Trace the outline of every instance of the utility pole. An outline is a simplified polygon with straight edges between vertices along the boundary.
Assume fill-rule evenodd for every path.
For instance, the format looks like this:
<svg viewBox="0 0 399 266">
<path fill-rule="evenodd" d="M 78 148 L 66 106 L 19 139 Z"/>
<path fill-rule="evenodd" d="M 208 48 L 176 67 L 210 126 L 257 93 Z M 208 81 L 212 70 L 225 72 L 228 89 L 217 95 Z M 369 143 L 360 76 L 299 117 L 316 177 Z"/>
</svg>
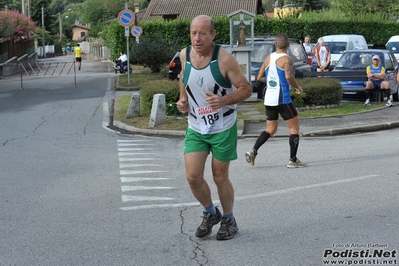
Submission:
<svg viewBox="0 0 399 266">
<path fill-rule="evenodd" d="M 44 7 L 43 5 L 41 9 L 42 15 L 42 41 L 43 51 L 44 57 L 46 57 L 45 46 L 45 35 L 44 20 Z"/>
<path fill-rule="evenodd" d="M 22 13 L 25 17 L 26 16 L 25 9 L 25 0 L 22 0 L 22 9 L 21 7 Z"/>
<path fill-rule="evenodd" d="M 60 36 L 60 43 L 62 40 L 62 33 L 63 35 L 62 30 L 62 23 L 61 14 L 59 11 L 59 30 L 60 34 L 59 32 Z"/>
</svg>

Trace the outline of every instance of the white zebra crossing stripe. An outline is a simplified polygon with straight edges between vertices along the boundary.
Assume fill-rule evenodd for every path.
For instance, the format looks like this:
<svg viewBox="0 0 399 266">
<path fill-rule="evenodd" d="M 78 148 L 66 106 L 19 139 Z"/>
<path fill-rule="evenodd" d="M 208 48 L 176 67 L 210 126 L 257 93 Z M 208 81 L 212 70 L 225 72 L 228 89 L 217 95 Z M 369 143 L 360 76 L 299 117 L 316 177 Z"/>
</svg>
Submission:
<svg viewBox="0 0 399 266">
<path fill-rule="evenodd" d="M 150 170 L 146 171 L 147 170 L 139 171 L 132 171 L 124 170 L 120 170 L 120 175 L 130 175 L 141 174 L 158 173 L 162 173 L 167 171 L 154 171 Z"/>
<path fill-rule="evenodd" d="M 163 197 L 148 197 L 138 196 L 122 195 L 122 200 L 123 202 L 138 201 L 168 201 L 175 200 L 175 198 Z M 128 206 L 127 208 L 129 208 Z M 121 209 L 123 209 L 122 207 Z"/>
<path fill-rule="evenodd" d="M 161 196 L 159 194 L 166 194 L 175 189 L 175 187 L 165 185 L 168 181 L 174 178 L 164 177 L 163 178 L 162 173 L 171 172 L 161 169 L 165 166 L 161 163 L 160 154 L 161 153 L 155 152 L 159 147 L 150 140 L 139 140 L 134 139 L 130 140 L 117 140 L 120 177 L 121 183 L 122 199 L 122 203 L 129 203 L 134 206 L 128 207 L 125 206 L 120 209 L 144 206 L 149 206 L 148 202 L 161 203 L 167 201 L 169 202 L 177 199 L 173 197 Z"/>
<path fill-rule="evenodd" d="M 121 188 L 123 192 L 127 191 L 131 191 L 148 190 L 169 190 L 174 188 L 172 187 L 166 187 L 148 186 L 122 186 Z"/>
<path fill-rule="evenodd" d="M 151 181 L 156 181 L 169 180 L 172 178 L 162 178 L 156 177 L 152 178 L 144 177 L 130 177 L 132 178 L 126 177 L 121 177 L 121 182 L 124 183 L 134 182 Z"/>
</svg>

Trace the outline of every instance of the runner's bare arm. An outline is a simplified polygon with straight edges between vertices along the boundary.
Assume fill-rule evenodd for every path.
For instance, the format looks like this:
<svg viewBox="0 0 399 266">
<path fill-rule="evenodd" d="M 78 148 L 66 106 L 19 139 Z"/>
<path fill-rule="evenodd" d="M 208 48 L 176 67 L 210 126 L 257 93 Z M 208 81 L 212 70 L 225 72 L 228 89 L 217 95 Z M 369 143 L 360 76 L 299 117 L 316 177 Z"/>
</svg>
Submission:
<svg viewBox="0 0 399 266">
<path fill-rule="evenodd" d="M 182 49 L 180 53 L 181 69 L 179 81 L 179 89 L 180 93 L 179 100 L 176 104 L 178 109 L 181 113 L 187 113 L 189 110 L 188 104 L 188 100 L 187 93 L 184 86 L 183 81 L 185 67 L 186 57 L 186 49 Z"/>
<path fill-rule="evenodd" d="M 269 65 L 270 57 L 269 55 L 264 61 L 259 71 L 258 75 L 257 80 L 261 82 L 266 83 L 265 70 L 268 65 Z"/>
<path fill-rule="evenodd" d="M 284 56 L 286 57 L 282 58 L 286 60 L 284 65 L 285 75 L 286 78 L 288 82 L 291 86 L 295 88 L 297 94 L 301 93 L 302 92 L 302 88 L 298 85 L 296 80 L 295 78 L 293 64 L 294 66 L 294 62 L 292 58 L 288 56 Z"/>
</svg>

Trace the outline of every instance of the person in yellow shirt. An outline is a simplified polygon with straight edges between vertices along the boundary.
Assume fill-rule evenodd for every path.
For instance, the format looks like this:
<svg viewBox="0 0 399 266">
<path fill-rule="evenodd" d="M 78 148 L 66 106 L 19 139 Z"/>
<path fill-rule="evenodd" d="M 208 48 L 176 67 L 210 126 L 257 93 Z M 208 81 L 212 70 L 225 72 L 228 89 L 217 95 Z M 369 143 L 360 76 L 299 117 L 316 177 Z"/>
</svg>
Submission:
<svg viewBox="0 0 399 266">
<path fill-rule="evenodd" d="M 82 51 L 80 47 L 80 43 L 79 45 L 78 43 L 74 50 L 75 58 L 76 61 L 78 65 L 78 68 L 80 71 L 81 67 L 82 55 Z"/>
</svg>

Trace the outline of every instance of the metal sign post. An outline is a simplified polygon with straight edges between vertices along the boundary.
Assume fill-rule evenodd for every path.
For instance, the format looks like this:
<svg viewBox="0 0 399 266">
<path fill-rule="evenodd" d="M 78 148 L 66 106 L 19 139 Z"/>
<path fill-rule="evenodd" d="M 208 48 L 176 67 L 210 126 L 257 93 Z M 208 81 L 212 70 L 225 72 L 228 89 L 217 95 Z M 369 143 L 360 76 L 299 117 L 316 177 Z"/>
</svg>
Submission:
<svg viewBox="0 0 399 266">
<path fill-rule="evenodd" d="M 127 68 L 128 76 L 128 85 L 130 85 L 130 68 L 129 49 L 129 25 L 130 27 L 133 23 L 134 25 L 135 17 L 135 13 L 128 9 L 128 5 L 129 4 L 125 3 L 125 9 L 121 11 L 118 15 L 118 20 L 120 24 L 121 25 L 125 27 L 126 45 L 127 49 L 126 50 L 127 60 L 127 64 L 128 70 Z"/>
</svg>

